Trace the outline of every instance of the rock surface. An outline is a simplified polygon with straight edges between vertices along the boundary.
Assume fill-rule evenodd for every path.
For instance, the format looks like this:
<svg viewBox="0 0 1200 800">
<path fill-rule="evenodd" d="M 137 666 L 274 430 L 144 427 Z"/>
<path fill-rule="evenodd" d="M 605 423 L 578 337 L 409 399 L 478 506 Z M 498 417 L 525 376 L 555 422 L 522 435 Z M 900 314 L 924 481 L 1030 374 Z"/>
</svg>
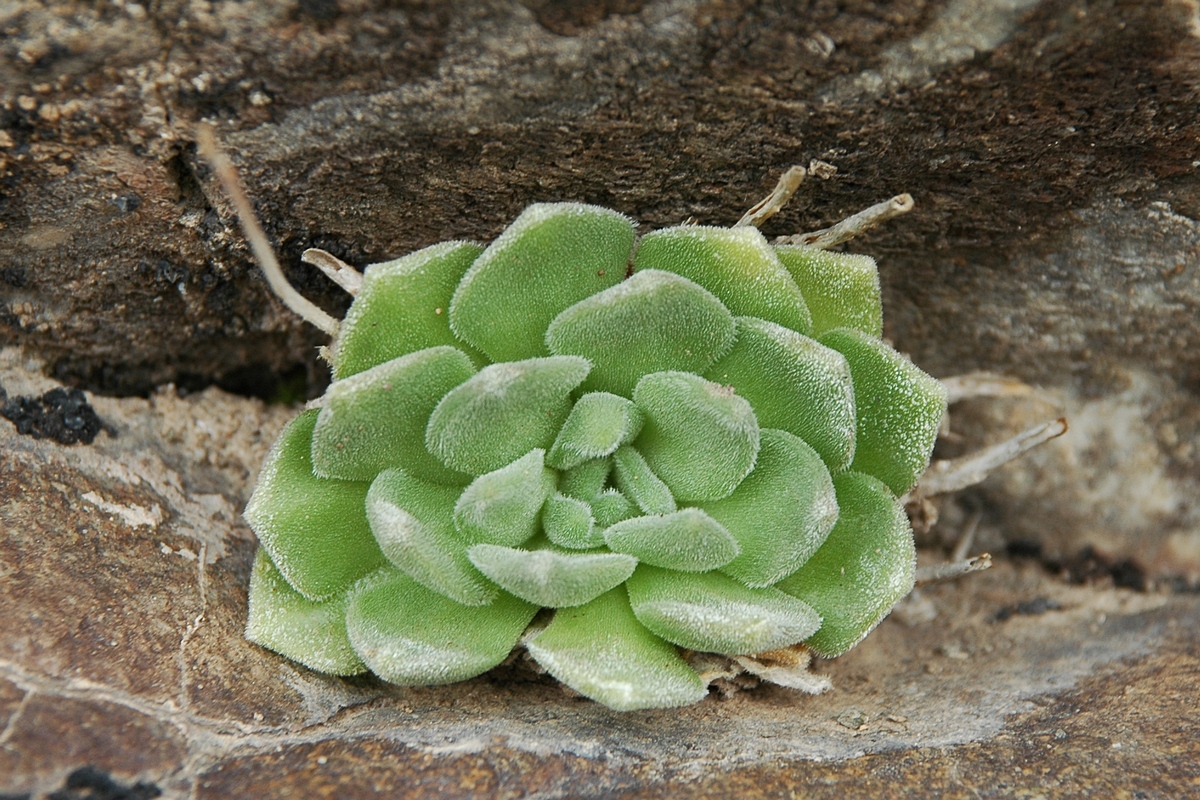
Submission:
<svg viewBox="0 0 1200 800">
<path fill-rule="evenodd" d="M 1200 53 L 1200 12 L 1193 0 L 901 0 L 897 2 L 616 0 L 437 3 L 338 0 L 118 3 L 16 1 L 0 6 L 0 337 L 0 381 L 10 397 L 38 397 L 64 383 L 110 396 L 89 396 L 106 428 L 90 446 L 27 438 L 0 419 L 0 792 L 47 793 L 71 784 L 155 785 L 168 797 L 370 796 L 374 792 L 568 796 L 892 796 L 935 788 L 946 796 L 1187 796 L 1199 783 L 1196 720 L 1188 711 L 1200 671 L 1197 596 L 1164 592 L 1200 582 Z M 681 711 L 619 716 L 568 696 L 521 665 L 452 688 L 419 691 L 317 677 L 241 639 L 252 538 L 238 516 L 256 468 L 289 410 L 211 390 L 181 396 L 163 382 L 269 396 L 320 388 L 319 339 L 270 297 L 192 140 L 199 119 L 216 121 L 295 284 L 336 314 L 347 300 L 297 256 L 314 245 L 361 265 L 449 238 L 490 239 L 530 201 L 568 199 L 609 205 L 654 228 L 687 219 L 729 225 L 792 163 L 823 162 L 767 234 L 819 228 L 899 191 L 912 192 L 918 210 L 850 245 L 880 259 L 890 339 L 939 377 L 985 368 L 1040 385 L 1039 395 L 956 406 L 947 456 L 1065 413 L 1072 431 L 943 509 L 929 542 L 950 542 L 978 511 L 980 546 L 1039 556 L 921 594 L 850 656 L 820 666 L 838 688 L 815 699 L 764 688 Z M 1108 576 L 1078 587 L 1059 577 Z"/>
</svg>

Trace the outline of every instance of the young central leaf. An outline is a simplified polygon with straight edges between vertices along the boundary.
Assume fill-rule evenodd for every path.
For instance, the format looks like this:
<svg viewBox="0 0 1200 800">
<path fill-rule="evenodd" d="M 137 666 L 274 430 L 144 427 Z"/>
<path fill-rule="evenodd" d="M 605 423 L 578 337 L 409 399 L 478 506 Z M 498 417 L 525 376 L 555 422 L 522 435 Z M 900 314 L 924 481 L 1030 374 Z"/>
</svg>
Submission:
<svg viewBox="0 0 1200 800">
<path fill-rule="evenodd" d="M 625 590 L 619 587 L 582 606 L 557 610 L 551 624 L 526 645 L 530 655 L 557 679 L 584 695 L 619 711 L 681 706 L 699 702 L 708 692 L 698 675 L 682 659 L 674 646 L 655 636 L 639 623 L 630 608 Z"/>
<path fill-rule="evenodd" d="M 554 491 L 556 479 L 553 471 L 544 467 L 544 450 L 534 449 L 521 458 L 497 470 L 478 477 L 463 491 L 454 508 L 454 524 L 460 536 L 469 543 L 485 543 L 514 546 L 525 542 L 537 533 L 542 506 Z"/>
<path fill-rule="evenodd" d="M 548 449 L 570 410 L 570 393 L 585 379 L 590 367 L 586 359 L 575 356 L 555 356 L 489 365 L 444 396 L 431 415 L 425 437 L 427 448 L 450 468 L 473 475 L 480 475 L 500 468 L 536 448 Z"/>
<path fill-rule="evenodd" d="M 635 445 L 653 471 L 669 488 L 677 501 L 709 501 L 728 496 L 753 468 L 759 447 L 759 426 L 750 404 L 728 387 L 712 383 L 692 374 L 676 372 L 662 372 L 644 376 L 635 389 L 634 400 L 648 418 Z"/>
<path fill-rule="evenodd" d="M 676 644 L 693 650 L 731 655 L 752 654 L 794 645 L 812 635 L 821 624 L 821 617 L 810 605 L 772 587 L 753 589 L 718 573 L 691 575 L 642 565 L 627 584 L 632 608 L 639 621 L 654 633 Z"/>
<path fill-rule="evenodd" d="M 520 598 L 548 609 L 581 605 L 624 583 L 633 573 L 638 561 L 633 556 L 608 552 L 568 552 L 546 547 L 531 549 L 519 549 L 479 543 L 470 548 L 469 556 L 479 570 L 503 589 Z"/>
<path fill-rule="evenodd" d="M 755 469 L 728 498 L 702 505 L 703 509 L 726 528 L 740 544 L 741 554 L 721 570 L 751 587 L 770 586 L 798 568 L 822 545 L 838 517 L 838 506 L 830 474 L 818 454 L 800 439 L 785 431 L 763 429 L 762 446 Z"/>
<path fill-rule="evenodd" d="M 572 409 L 547 457 L 547 462 L 556 469 L 568 470 L 592 459 L 598 459 L 612 454 L 619 446 L 632 440 L 640 431 L 644 421 L 641 413 L 633 402 L 623 397 L 605 392 L 592 392 L 581 396 Z"/>
<path fill-rule="evenodd" d="M 738 317 L 738 340 L 731 351 L 708 371 L 707 377 L 719 383 L 731 385 L 738 394 L 750 401 L 761 427 L 782 429 L 799 436 L 816 450 L 834 473 L 846 469 L 853 458 L 855 445 L 855 393 L 848 364 L 840 353 L 790 329 L 755 318 Z"/>
<path fill-rule="evenodd" d="M 474 677 L 497 665 L 506 658 L 537 611 L 536 607 L 504 593 L 488 606 L 476 607 L 464 606 L 428 589 L 398 570 L 384 569 L 362 580 L 350 591 L 347 615 L 347 628 L 351 642 L 370 670 L 386 681 L 407 686 L 451 683 Z"/>
<path fill-rule="evenodd" d="M 808 247 L 777 245 L 775 250 L 778 257 L 802 291 L 812 316 L 812 335 L 817 336 L 836 328 L 851 328 L 877 338 L 882 336 L 882 306 L 879 276 L 875 261 L 868 256 L 834 252 Z"/>
<path fill-rule="evenodd" d="M 668 486 L 654 474 L 642 455 L 632 447 L 627 445 L 618 449 L 613 458 L 616 482 L 621 492 L 647 514 L 667 514 L 676 511 L 675 501 Z"/>
<path fill-rule="evenodd" d="M 604 531 L 604 540 L 613 551 L 631 554 L 647 564 L 685 572 L 702 572 L 722 567 L 738 555 L 739 545 L 728 531 L 699 508 L 687 508 L 664 516 L 642 516 L 621 521 Z"/>
<path fill-rule="evenodd" d="M 667 271 L 646 270 L 609 289 L 577 303 L 559 314 L 546 331 L 546 341 L 552 353 L 581 355 L 591 360 L 594 366 L 583 388 L 610 391 L 629 398 L 642 375 L 665 370 L 701 372 L 734 343 L 734 324 L 731 314 L 713 294 L 694 282 Z"/>
<path fill-rule="evenodd" d="M 608 209 L 574 203 L 531 205 L 481 254 L 459 284 L 450 305 L 450 323 L 455 333 L 497 362 L 526 359 L 546 354 L 545 331 L 552 320 L 568 307 L 623 280 L 634 241 L 634 228 L 629 218 Z"/>
<path fill-rule="evenodd" d="M 418 477 L 440 483 L 467 483 L 468 476 L 450 471 L 428 452 L 424 443 L 424 434 L 431 413 L 445 394 L 472 376 L 475 370 L 469 358 L 455 347 L 439 346 L 409 354 L 332 383 L 326 393 L 313 435 L 313 470 L 322 477 L 369 481 L 387 467 L 400 467 Z"/>
<path fill-rule="evenodd" d="M 542 516 L 543 529 L 550 541 L 561 547 L 578 550 L 595 548 L 604 545 L 603 532 L 597 529 L 591 505 L 587 501 L 562 494 L 556 493 L 547 500 Z"/>
<path fill-rule="evenodd" d="M 373 531 L 384 553 L 391 562 L 421 584 L 466 605 L 485 605 L 494 599 L 496 592 L 476 571 L 467 557 L 465 543 L 455 535 L 453 512 L 459 489 L 424 482 L 399 470 L 389 470 L 380 474 L 372 484 L 366 500 L 367 513 Z"/>
<path fill-rule="evenodd" d="M 681 226 L 652 232 L 639 240 L 634 270 L 659 269 L 679 274 L 699 284 L 714 294 L 735 315 L 760 317 L 805 334 L 811 330 L 811 317 L 804 298 L 795 282 L 758 229 L 752 226 L 725 228 L 702 226 Z"/>
<path fill-rule="evenodd" d="M 851 472 L 834 479 L 842 516 L 824 544 L 798 571 L 778 584 L 778 588 L 812 605 L 825 618 L 821 629 L 806 642 L 817 653 L 830 657 L 844 653 L 864 638 L 887 614 L 897 601 L 912 591 L 915 571 L 915 552 L 913 536 L 904 509 L 884 484 L 871 476 Z"/>
<path fill-rule="evenodd" d="M 896 495 L 902 495 L 914 485 L 927 467 L 946 406 L 946 392 L 941 382 L 924 373 L 909 360 L 881 341 L 854 330 L 838 329 L 821 336 L 822 343 L 842 353 L 849 364 L 855 387 L 857 422 L 855 457 L 850 468 L 880 478 Z"/>
<path fill-rule="evenodd" d="M 452 295 L 461 278 L 483 249 L 480 245 L 468 242 L 452 241 L 434 245 L 396 260 L 372 265 L 366 268 L 361 289 L 342 323 L 335 345 L 334 378 L 341 379 L 415 351 L 439 345 L 449 345 L 463 350 L 463 343 L 451 332 L 448 313 Z"/>
<path fill-rule="evenodd" d="M 317 411 L 307 411 L 286 426 L 267 457 L 244 515 L 273 562 L 291 585 L 310 600 L 323 600 L 344 591 L 355 581 L 384 564 L 384 558 L 370 530 L 364 507 L 368 483 L 324 479 L 314 476 L 312 464 L 312 432 L 318 417 Z"/>
</svg>

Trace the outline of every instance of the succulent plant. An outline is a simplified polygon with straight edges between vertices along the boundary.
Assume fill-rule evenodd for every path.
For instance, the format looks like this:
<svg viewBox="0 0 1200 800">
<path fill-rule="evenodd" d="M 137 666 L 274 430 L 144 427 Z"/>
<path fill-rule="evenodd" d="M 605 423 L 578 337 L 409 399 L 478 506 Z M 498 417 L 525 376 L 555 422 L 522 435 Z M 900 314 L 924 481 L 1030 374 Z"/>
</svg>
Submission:
<svg viewBox="0 0 1200 800">
<path fill-rule="evenodd" d="M 755 227 L 679 226 L 636 237 L 633 222 L 612 210 L 572 203 L 532 205 L 488 247 L 452 240 L 367 269 L 330 352 L 334 380 L 323 397 L 285 428 L 265 463 L 245 515 L 261 542 L 251 579 L 248 638 L 313 669 L 341 676 L 369 671 L 402 685 L 439 684 L 469 679 L 501 663 L 520 641 L 539 664 L 569 687 L 617 710 L 676 706 L 698 702 L 708 690 L 680 650 L 745 656 L 799 644 L 824 657 L 842 654 L 860 641 L 914 585 L 913 533 L 897 497 L 912 488 L 927 466 L 946 401 L 944 387 L 883 342 L 879 280 L 871 258 L 768 243 Z"/>
</svg>

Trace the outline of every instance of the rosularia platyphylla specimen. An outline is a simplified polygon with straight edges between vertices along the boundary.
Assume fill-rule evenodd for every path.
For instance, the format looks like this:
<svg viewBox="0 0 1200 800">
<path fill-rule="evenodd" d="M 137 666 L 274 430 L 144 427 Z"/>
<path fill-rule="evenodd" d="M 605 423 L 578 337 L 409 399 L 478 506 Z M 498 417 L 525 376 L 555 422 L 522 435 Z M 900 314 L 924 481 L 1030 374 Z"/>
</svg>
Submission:
<svg viewBox="0 0 1200 800">
<path fill-rule="evenodd" d="M 276 275 L 273 285 L 289 305 L 334 336 L 327 353 L 335 377 L 326 394 L 285 428 L 264 465 L 245 515 L 261 542 L 251 578 L 248 639 L 319 671 L 342 676 L 365 671 L 401 685 L 441 684 L 469 679 L 501 663 L 520 643 L 546 671 L 582 694 L 618 710 L 687 705 L 707 695 L 706 681 L 683 656 L 696 652 L 739 658 L 793 647 L 835 657 L 857 644 L 915 584 L 913 534 L 900 499 L 925 473 L 946 406 L 946 389 L 881 340 L 882 314 L 876 264 L 868 257 L 768 242 L 754 225 L 782 204 L 803 173 L 792 171 L 770 200 L 733 228 L 685 225 L 636 236 L 633 221 L 612 210 L 575 203 L 532 204 L 490 246 L 451 240 L 358 273 L 318 250 L 306 255 L 356 297 L 341 323 L 310 306 Z M 258 236 L 259 260 L 274 261 Z M 813 686 L 792 674 L 780 683 Z"/>
</svg>

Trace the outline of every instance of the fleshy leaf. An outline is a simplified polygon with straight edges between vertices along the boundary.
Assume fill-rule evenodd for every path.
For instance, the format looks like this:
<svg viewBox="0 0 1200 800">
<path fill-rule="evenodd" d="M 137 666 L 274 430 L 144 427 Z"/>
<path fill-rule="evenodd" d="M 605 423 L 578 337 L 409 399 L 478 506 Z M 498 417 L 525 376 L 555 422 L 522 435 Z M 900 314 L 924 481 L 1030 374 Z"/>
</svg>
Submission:
<svg viewBox="0 0 1200 800">
<path fill-rule="evenodd" d="M 674 646 L 652 634 L 638 622 L 631 609 L 624 589 L 619 587 L 584 605 L 557 611 L 550 625 L 526 644 L 530 655 L 557 679 L 584 695 L 618 711 L 684 706 L 697 702 L 707 695 L 707 690 L 700 678 L 682 659 Z"/>
<path fill-rule="evenodd" d="M 491 605 L 476 607 L 464 606 L 423 586 L 399 570 L 384 569 L 360 581 L 351 591 L 348 599 L 347 630 L 356 651 L 373 673 L 387 681 L 402 685 L 444 684 L 468 679 L 491 669 L 506 658 L 537 611 L 537 607 L 503 593 Z"/>
<path fill-rule="evenodd" d="M 496 590 L 481 577 L 467 558 L 466 545 L 454 532 L 453 511 L 461 489 L 429 483 L 394 468 L 381 473 L 372 484 L 366 499 L 367 515 L 376 538 L 388 560 L 419 583 L 461 604 L 477 606 L 493 602 Z"/>
<path fill-rule="evenodd" d="M 476 544 L 469 549 L 469 557 L 480 571 L 503 589 L 522 599 L 542 607 L 556 608 L 582 605 L 619 586 L 632 575 L 638 562 L 633 556 L 609 552 L 569 552 L 547 547 L 520 549 L 487 544 Z"/>
<path fill-rule="evenodd" d="M 638 507 L 616 488 L 609 488 L 604 490 L 590 502 L 597 530 L 601 532 L 616 523 L 636 515 L 639 511 Z"/>
<path fill-rule="evenodd" d="M 647 564 L 685 572 L 702 572 L 722 567 L 738 555 L 739 547 L 732 535 L 722 526 L 699 508 L 686 508 L 676 512 L 660 516 L 643 516 L 627 519 L 604 530 L 604 540 L 615 552 L 631 554 Z"/>
<path fill-rule="evenodd" d="M 535 449 L 519 459 L 499 469 L 478 477 L 463 491 L 454 508 L 454 524 L 460 536 L 469 543 L 485 543 L 514 546 L 525 542 L 538 532 L 542 506 L 554 491 L 556 480 L 554 472 L 544 466 L 545 450 Z"/>
<path fill-rule="evenodd" d="M 449 470 L 425 449 L 424 434 L 431 413 L 445 394 L 472 376 L 476 372 L 469 358 L 459 350 L 446 346 L 438 346 L 409 354 L 332 383 L 326 392 L 313 435 L 314 472 L 322 477 L 368 481 L 388 467 L 400 467 L 418 477 L 439 483 L 466 484 L 470 477 Z"/>
<path fill-rule="evenodd" d="M 312 434 L 317 418 L 316 410 L 303 413 L 285 427 L 266 459 L 244 516 L 278 569 L 295 589 L 310 600 L 322 600 L 343 592 L 356 580 L 381 566 L 385 559 L 372 535 L 363 505 L 370 484 L 318 478 L 313 474 L 311 452 Z"/>
<path fill-rule="evenodd" d="M 812 605 L 824 617 L 822 627 L 806 643 L 819 654 L 830 657 L 844 653 L 864 638 L 913 587 L 915 570 L 915 551 L 912 533 L 905 510 L 884 483 L 868 475 L 851 472 L 834 478 L 841 513 L 838 522 L 821 548 L 796 572 L 779 583 L 776 587 Z"/>
<path fill-rule="evenodd" d="M 483 249 L 480 245 L 468 242 L 450 241 L 431 246 L 396 260 L 370 265 L 365 269 L 362 287 L 342 323 L 335 345 L 334 378 L 341 379 L 404 355 L 438 345 L 448 345 L 465 350 L 477 360 L 479 355 L 467 348 L 452 332 L 448 321 L 451 298 L 461 278 Z"/>
<path fill-rule="evenodd" d="M 896 495 L 902 495 L 914 485 L 927 468 L 946 405 L 946 391 L 941 383 L 918 368 L 908 359 L 881 341 L 854 330 L 840 329 L 823 334 L 822 343 L 842 353 L 848 361 L 855 388 L 857 423 L 855 456 L 850 468 L 880 478 Z"/>
<path fill-rule="evenodd" d="M 547 463 L 556 469 L 565 470 L 575 467 L 586 461 L 611 455 L 619 446 L 632 440 L 640 431 L 644 420 L 642 414 L 630 399 L 606 392 L 592 392 L 583 395 L 577 400 L 559 433 L 547 457 Z"/>
<path fill-rule="evenodd" d="M 557 493 L 548 498 L 542 514 L 543 529 L 550 541 L 561 547 L 578 550 L 595 548 L 604 544 L 602 532 L 595 524 L 591 505 L 587 501 Z"/>
<path fill-rule="evenodd" d="M 616 482 L 620 491 L 646 514 L 666 514 L 676 511 L 676 505 L 670 490 L 664 482 L 656 476 L 640 453 L 632 447 L 625 445 L 618 449 L 613 457 Z"/>
<path fill-rule="evenodd" d="M 568 496 L 584 500 L 591 500 L 605 488 L 608 477 L 612 470 L 612 458 L 604 458 L 587 461 L 577 466 L 560 473 L 559 491 Z"/>
<path fill-rule="evenodd" d="M 836 328 L 851 328 L 877 338 L 882 335 L 882 306 L 879 276 L 875 261 L 870 256 L 835 252 L 809 247 L 777 245 L 774 251 L 800 288 L 812 316 L 812 335 L 817 336 Z"/>
<path fill-rule="evenodd" d="M 699 373 L 727 351 L 734 341 L 733 316 L 713 294 L 696 283 L 671 272 L 646 269 L 607 290 L 578 302 L 557 316 L 546 331 L 546 343 L 554 354 L 572 354 L 587 357 L 594 365 L 583 388 L 609 391 L 629 397 L 641 376 L 666 369 Z"/>
<path fill-rule="evenodd" d="M 432 412 L 425 435 L 426 447 L 448 467 L 472 475 L 480 475 L 500 468 L 536 448 L 548 449 L 570 410 L 570 394 L 585 378 L 590 366 L 585 359 L 574 356 L 555 356 L 489 365 L 448 393 Z"/>
<path fill-rule="evenodd" d="M 646 422 L 635 445 L 653 471 L 668 487 L 677 501 L 712 501 L 728 496 L 754 467 L 759 445 L 759 427 L 751 405 L 731 389 L 688 373 L 661 372 L 644 376 L 635 389 L 634 400 L 646 416 Z"/>
<path fill-rule="evenodd" d="M 312 601 L 295 591 L 271 562 L 264 548 L 259 548 L 256 554 L 250 581 L 248 622 L 245 634 L 247 639 L 317 671 L 335 675 L 353 675 L 366 671 L 366 666 L 353 650 L 346 631 L 346 602 L 344 594 L 323 602 Z"/>
<path fill-rule="evenodd" d="M 700 506 L 733 535 L 741 547 L 741 554 L 721 570 L 750 587 L 770 586 L 798 569 L 824 542 L 837 519 L 838 507 L 830 475 L 819 455 L 808 445 L 792 434 L 774 429 L 762 429 L 762 445 L 755 469 L 728 498 Z"/>
<path fill-rule="evenodd" d="M 651 232 L 640 239 L 635 259 L 635 271 L 657 269 L 676 273 L 696 282 L 714 294 L 735 315 L 759 317 L 803 333 L 811 331 L 811 316 L 800 289 L 758 229 L 752 226 L 729 228 L 702 226 L 680 226 Z"/>
<path fill-rule="evenodd" d="M 712 366 L 706 375 L 712 381 L 730 386 L 752 405 L 760 426 L 785 430 L 802 438 L 822 456 L 832 472 L 842 471 L 849 466 L 855 450 L 855 395 L 849 365 L 840 353 L 790 329 L 756 318 L 738 317 L 738 340 L 729 354 Z"/>
<path fill-rule="evenodd" d="M 653 633 L 678 645 L 693 650 L 734 655 L 754 654 L 793 645 L 812 635 L 821 626 L 821 617 L 810 605 L 774 588 L 750 588 L 719 573 L 687 574 L 642 565 L 627 583 L 632 608 L 639 621 Z"/>
<path fill-rule="evenodd" d="M 634 241 L 634 229 L 631 220 L 612 210 L 575 203 L 532 204 L 478 257 L 459 285 L 450 304 L 450 323 L 455 333 L 497 362 L 514 361 L 546 355 L 545 332 L 552 320 L 566 308 L 623 280 Z"/>
</svg>

